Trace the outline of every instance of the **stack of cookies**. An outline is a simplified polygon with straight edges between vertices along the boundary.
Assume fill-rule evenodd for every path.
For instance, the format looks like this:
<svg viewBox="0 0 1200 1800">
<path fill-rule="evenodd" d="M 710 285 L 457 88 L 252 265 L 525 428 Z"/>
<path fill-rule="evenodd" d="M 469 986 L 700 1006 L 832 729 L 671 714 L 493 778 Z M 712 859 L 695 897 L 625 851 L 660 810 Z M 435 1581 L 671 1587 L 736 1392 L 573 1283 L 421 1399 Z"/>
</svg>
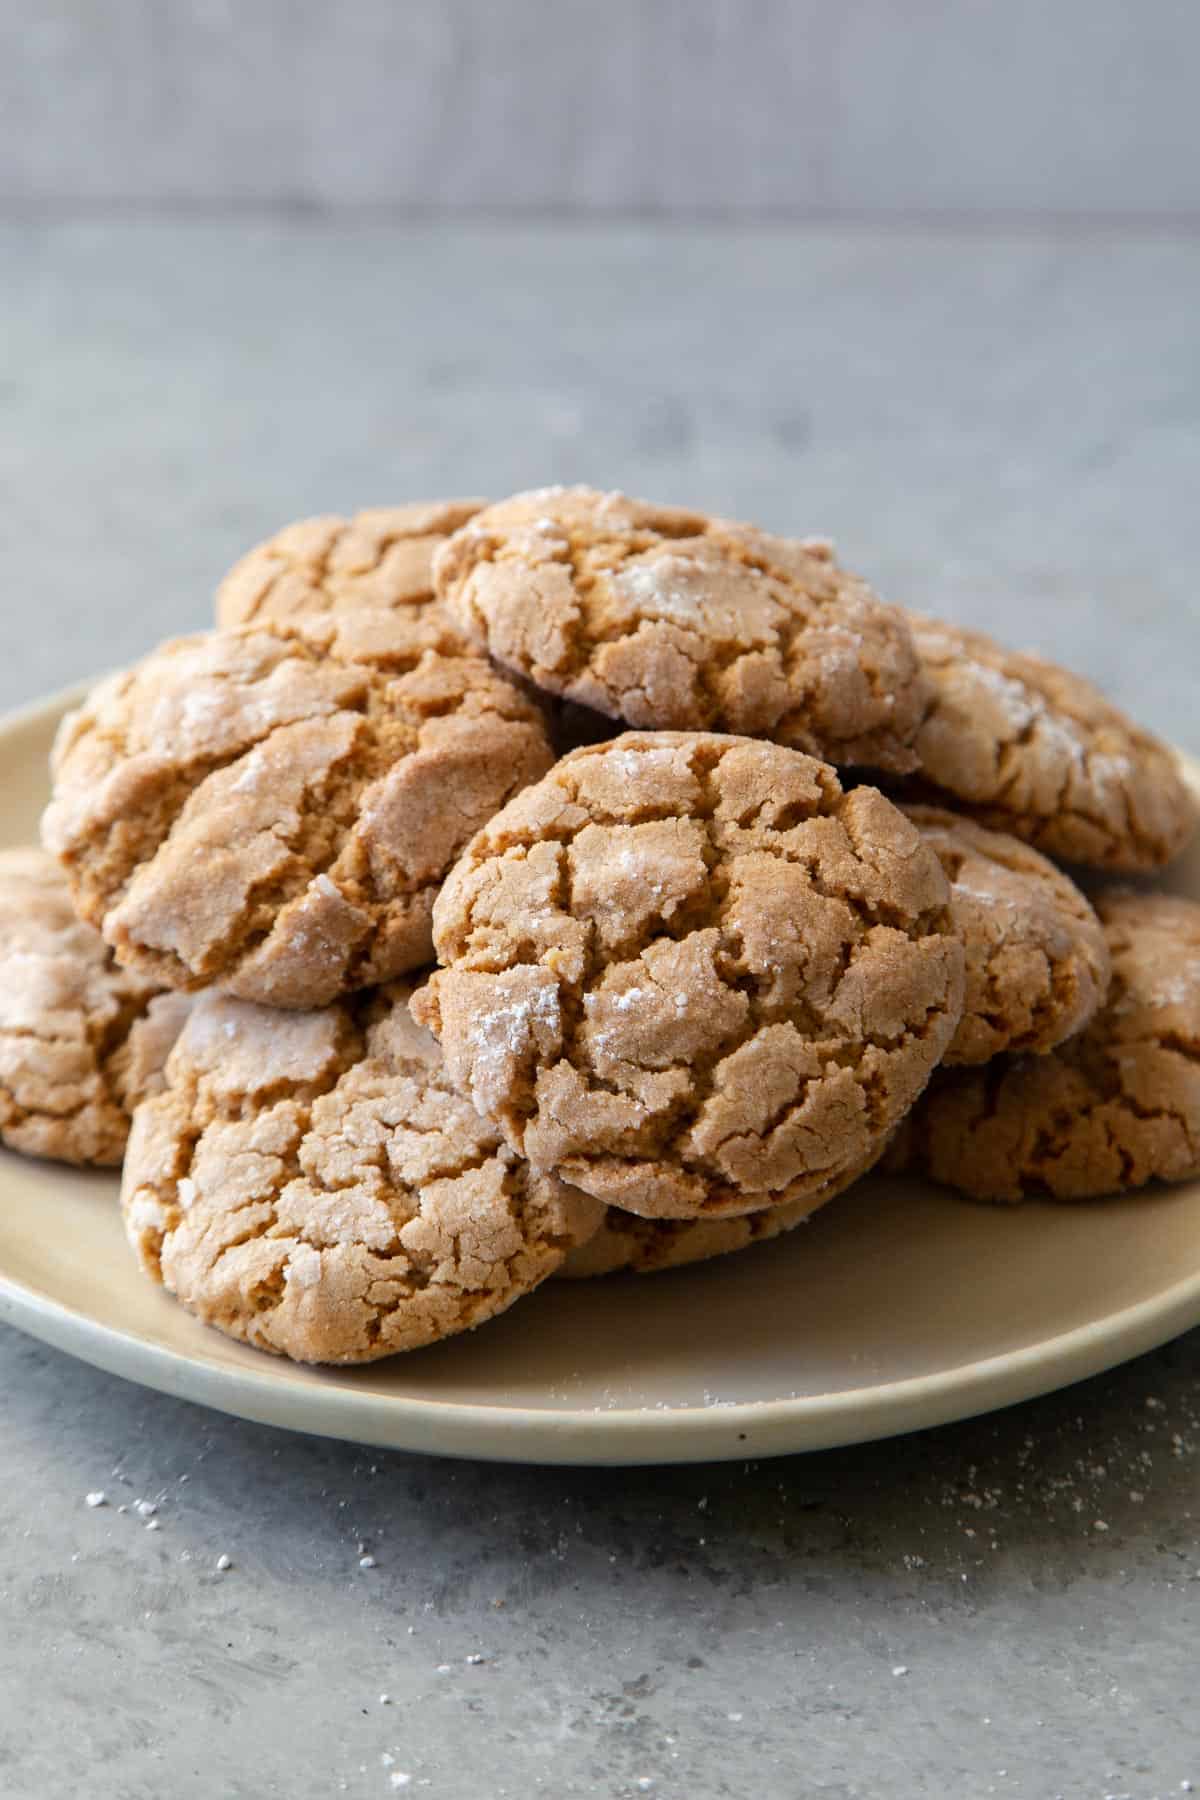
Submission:
<svg viewBox="0 0 1200 1800">
<path fill-rule="evenodd" d="M 660 1270 L 777 1237 L 885 1159 L 981 1200 L 1081 1199 L 1200 1173 L 1200 906 L 1130 885 L 1084 893 L 1057 863 L 1122 875 L 1162 869 L 1188 842 L 1196 810 L 1172 753 L 1072 674 L 979 635 L 885 606 L 824 543 L 580 488 L 321 518 L 290 527 L 238 563 L 218 591 L 216 629 L 170 643 L 97 689 L 58 733 L 44 847 L 0 857 L 0 1134 L 15 1151 L 123 1168 L 121 1203 L 129 1242 L 145 1273 L 220 1331 L 301 1361 L 351 1364 L 418 1347 L 483 1323 L 550 1276 Z"/>
</svg>

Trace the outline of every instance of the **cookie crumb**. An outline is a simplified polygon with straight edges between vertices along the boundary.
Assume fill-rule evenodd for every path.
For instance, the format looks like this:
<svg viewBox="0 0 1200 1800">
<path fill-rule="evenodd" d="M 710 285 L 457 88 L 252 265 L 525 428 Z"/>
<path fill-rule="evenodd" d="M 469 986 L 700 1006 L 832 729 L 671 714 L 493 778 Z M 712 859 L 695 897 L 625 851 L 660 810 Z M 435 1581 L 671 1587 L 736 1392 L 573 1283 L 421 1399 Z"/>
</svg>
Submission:
<svg viewBox="0 0 1200 1800">
<path fill-rule="evenodd" d="M 891 1672 L 894 1677 L 902 1677 L 907 1676 L 909 1670 L 907 1665 L 897 1665 L 893 1667 Z"/>
<path fill-rule="evenodd" d="M 140 1499 L 134 1503 L 134 1509 L 141 1518 L 148 1519 L 158 1512 L 157 1502 Z"/>
<path fill-rule="evenodd" d="M 107 1496 L 104 1490 L 94 1490 L 87 1493 L 85 1497 L 85 1505 L 89 1508 L 98 1508 L 107 1505 Z"/>
<path fill-rule="evenodd" d="M 228 1571 L 232 1566 L 232 1560 L 229 1555 L 225 1553 L 221 1553 L 216 1560 L 215 1566 L 217 1571 L 222 1573 Z"/>
<path fill-rule="evenodd" d="M 376 1558 L 370 1554 L 366 1554 L 359 1557 L 358 1562 L 359 1569 L 370 1570 L 377 1566 Z"/>
</svg>

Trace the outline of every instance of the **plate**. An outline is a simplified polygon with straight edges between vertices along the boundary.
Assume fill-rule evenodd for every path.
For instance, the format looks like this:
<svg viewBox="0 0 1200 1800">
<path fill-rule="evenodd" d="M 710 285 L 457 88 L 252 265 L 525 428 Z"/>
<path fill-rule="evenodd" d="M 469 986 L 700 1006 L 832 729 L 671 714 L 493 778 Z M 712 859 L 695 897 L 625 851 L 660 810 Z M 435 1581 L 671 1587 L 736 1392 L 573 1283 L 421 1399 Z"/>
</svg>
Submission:
<svg viewBox="0 0 1200 1800">
<path fill-rule="evenodd" d="M 514 1461 L 613 1464 L 757 1457 L 863 1441 L 945 1422 L 1046 1392 L 1145 1351 L 1200 1321 L 1200 1181 L 1123 1200 L 1072 1206 L 978 1207 L 914 1182 L 871 1179 L 787 1236 L 718 1262 L 652 1277 L 549 1284 L 474 1335 L 353 1371 L 299 1368 L 233 1342 L 201 1325 L 140 1275 L 122 1237 L 114 1176 L 77 1172 L 0 1152 L 0 1318 L 101 1368 L 165 1392 L 271 1425 L 406 1450 Z M 0 845 L 33 841 L 46 790 L 45 759 L 57 720 L 78 695 L 67 694 L 0 722 Z M 1171 870 L 1172 889 L 1200 898 L 1200 848 Z"/>
</svg>

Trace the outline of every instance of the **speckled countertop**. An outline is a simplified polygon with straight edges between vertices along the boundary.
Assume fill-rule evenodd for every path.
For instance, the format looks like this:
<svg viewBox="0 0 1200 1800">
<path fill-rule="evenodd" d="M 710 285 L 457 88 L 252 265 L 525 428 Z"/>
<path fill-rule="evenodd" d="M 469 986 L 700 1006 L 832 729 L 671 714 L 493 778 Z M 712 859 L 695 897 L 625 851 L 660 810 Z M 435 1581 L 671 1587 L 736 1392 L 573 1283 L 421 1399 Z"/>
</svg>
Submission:
<svg viewBox="0 0 1200 1800">
<path fill-rule="evenodd" d="M 768 1463 L 677 1470 L 563 1471 L 446 1463 L 288 1436 L 145 1392 L 0 1330 L 0 1790 L 7 1800 L 136 1800 L 429 1794 L 431 1800 L 571 1795 L 872 1800 L 877 1795 L 1162 1800 L 1200 1783 L 1192 1672 L 1200 1605 L 1200 1333 L 1057 1397 L 891 1444 Z M 0 226 L 0 571 L 4 633 L 0 699 L 13 705 L 138 653 L 163 634 L 203 622 L 213 582 L 238 550 L 289 517 L 405 497 L 583 478 L 829 534 L 886 594 L 985 625 L 1075 662 L 1150 722 L 1197 750 L 1200 240 L 1188 237 L 628 228 L 420 231 L 360 224 L 129 221 Z"/>
</svg>

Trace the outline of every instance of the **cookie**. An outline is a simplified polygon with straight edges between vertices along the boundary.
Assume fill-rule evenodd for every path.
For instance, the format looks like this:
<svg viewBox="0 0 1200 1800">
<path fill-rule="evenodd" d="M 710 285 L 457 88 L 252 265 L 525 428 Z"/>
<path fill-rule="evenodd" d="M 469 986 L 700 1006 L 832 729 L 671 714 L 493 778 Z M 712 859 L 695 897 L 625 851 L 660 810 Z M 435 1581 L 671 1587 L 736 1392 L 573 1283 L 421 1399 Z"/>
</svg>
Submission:
<svg viewBox="0 0 1200 1800">
<path fill-rule="evenodd" d="M 434 598 L 431 567 L 435 550 L 486 504 L 482 499 L 467 499 L 364 510 L 350 519 L 333 516 L 310 518 L 291 524 L 244 556 L 224 577 L 216 597 L 216 623 L 225 628 L 271 620 L 287 622 L 306 615 L 382 610 L 416 638 L 423 634 L 426 645 L 446 652 L 463 648 Z"/>
<path fill-rule="evenodd" d="M 160 993 L 139 974 L 121 969 L 96 930 L 75 917 L 63 871 L 46 853 L 33 849 L 0 851 L 0 1140 L 21 1153 L 77 1164 L 109 1166 L 121 1163 L 132 1106 L 161 1087 L 163 1065 L 190 1003 L 184 996 Z"/>
<path fill-rule="evenodd" d="M 1044 1053 L 1083 1028 L 1102 1004 L 1109 978 L 1109 956 L 1102 926 L 1085 897 L 1061 871 L 1024 842 L 937 807 L 908 806 L 903 809 L 940 859 L 951 888 L 951 917 L 966 949 L 966 979 L 963 1015 L 943 1062 L 947 1065 L 982 1063 L 1003 1052 Z"/>
<path fill-rule="evenodd" d="M 560 1279 L 589 1279 L 622 1272 L 653 1274 L 732 1254 L 785 1233 L 808 1220 L 824 1201 L 822 1196 L 728 1218 L 676 1220 L 646 1218 L 611 1207 L 606 1209 L 602 1226 L 593 1237 L 569 1254 L 557 1274 Z"/>
<path fill-rule="evenodd" d="M 641 728 L 708 729 L 768 738 L 833 762 L 905 771 L 917 766 L 911 747 L 927 697 L 907 624 L 899 612 L 882 604 L 864 582 L 840 568 L 824 540 L 787 540 L 742 524 L 581 488 L 537 490 L 486 508 L 446 542 L 433 559 L 436 589 L 459 628 L 485 645 L 496 659 L 549 691 Z"/>
<path fill-rule="evenodd" d="M 600 1207 L 516 1159 L 449 1084 L 434 1041 L 411 1022 L 403 993 L 383 996 L 362 1010 L 342 1002 L 310 1013 L 275 1011 L 209 993 L 198 1000 L 168 1064 L 168 1088 L 137 1110 L 125 1164 L 121 1202 L 128 1237 L 144 1270 L 205 1322 L 249 1344 L 307 1363 L 361 1363 L 428 1344 L 479 1325 L 539 1284 L 599 1225 Z"/>
<path fill-rule="evenodd" d="M 60 728 L 53 756 L 54 796 L 44 818 L 44 841 L 65 863 L 81 914 L 100 927 L 122 961 L 163 986 L 216 985 L 244 998 L 295 1009 L 323 1004 L 356 987 L 382 982 L 431 960 L 431 905 L 445 872 L 473 831 L 526 782 L 537 779 L 553 761 L 541 714 L 505 679 L 476 657 L 377 655 L 357 640 L 355 620 L 320 619 L 205 634 L 169 642 L 133 670 L 105 681 Z"/>
<path fill-rule="evenodd" d="M 608 1203 L 650 1217 L 723 1217 L 802 1200 L 860 1163 L 914 1101 L 951 1039 L 961 1013 L 963 950 L 948 921 L 948 883 L 915 828 L 872 787 L 844 793 L 832 768 L 780 745 L 710 734 L 634 734 L 571 754 L 479 831 L 449 877 L 435 908 L 435 942 L 444 967 L 414 998 L 414 1012 L 440 1036 L 452 1079 L 517 1152 Z"/>
<path fill-rule="evenodd" d="M 1196 806 L 1171 750 L 1116 709 L 1088 681 L 1035 656 L 1010 652 L 982 633 L 911 615 L 913 633 L 931 691 L 930 705 L 915 739 L 921 766 L 920 797 L 952 796 L 955 808 L 969 811 L 982 823 L 1025 840 L 1050 855 L 1096 868 L 1145 871 L 1165 865 L 1184 847 L 1196 824 Z"/>
<path fill-rule="evenodd" d="M 864 1168 L 857 1168 L 802 1200 L 732 1217 L 683 1220 L 645 1218 L 607 1206 L 599 1230 L 568 1255 L 556 1276 L 561 1279 L 587 1279 L 620 1272 L 652 1274 L 728 1255 L 778 1237 L 807 1222 L 817 1210 L 852 1186 L 876 1160 L 872 1155 Z"/>
<path fill-rule="evenodd" d="M 1016 1201 L 1028 1198 L 1085 1199 L 1137 1188 L 1152 1180 L 1176 1181 L 1200 1174 L 1200 905 L 1176 897 L 1113 889 L 1096 901 L 1113 964 L 1107 1003 L 1084 1032 L 1043 1057 L 1000 1058 L 981 1069 L 939 1073 L 911 1116 L 889 1160 L 982 1200 Z"/>
</svg>

